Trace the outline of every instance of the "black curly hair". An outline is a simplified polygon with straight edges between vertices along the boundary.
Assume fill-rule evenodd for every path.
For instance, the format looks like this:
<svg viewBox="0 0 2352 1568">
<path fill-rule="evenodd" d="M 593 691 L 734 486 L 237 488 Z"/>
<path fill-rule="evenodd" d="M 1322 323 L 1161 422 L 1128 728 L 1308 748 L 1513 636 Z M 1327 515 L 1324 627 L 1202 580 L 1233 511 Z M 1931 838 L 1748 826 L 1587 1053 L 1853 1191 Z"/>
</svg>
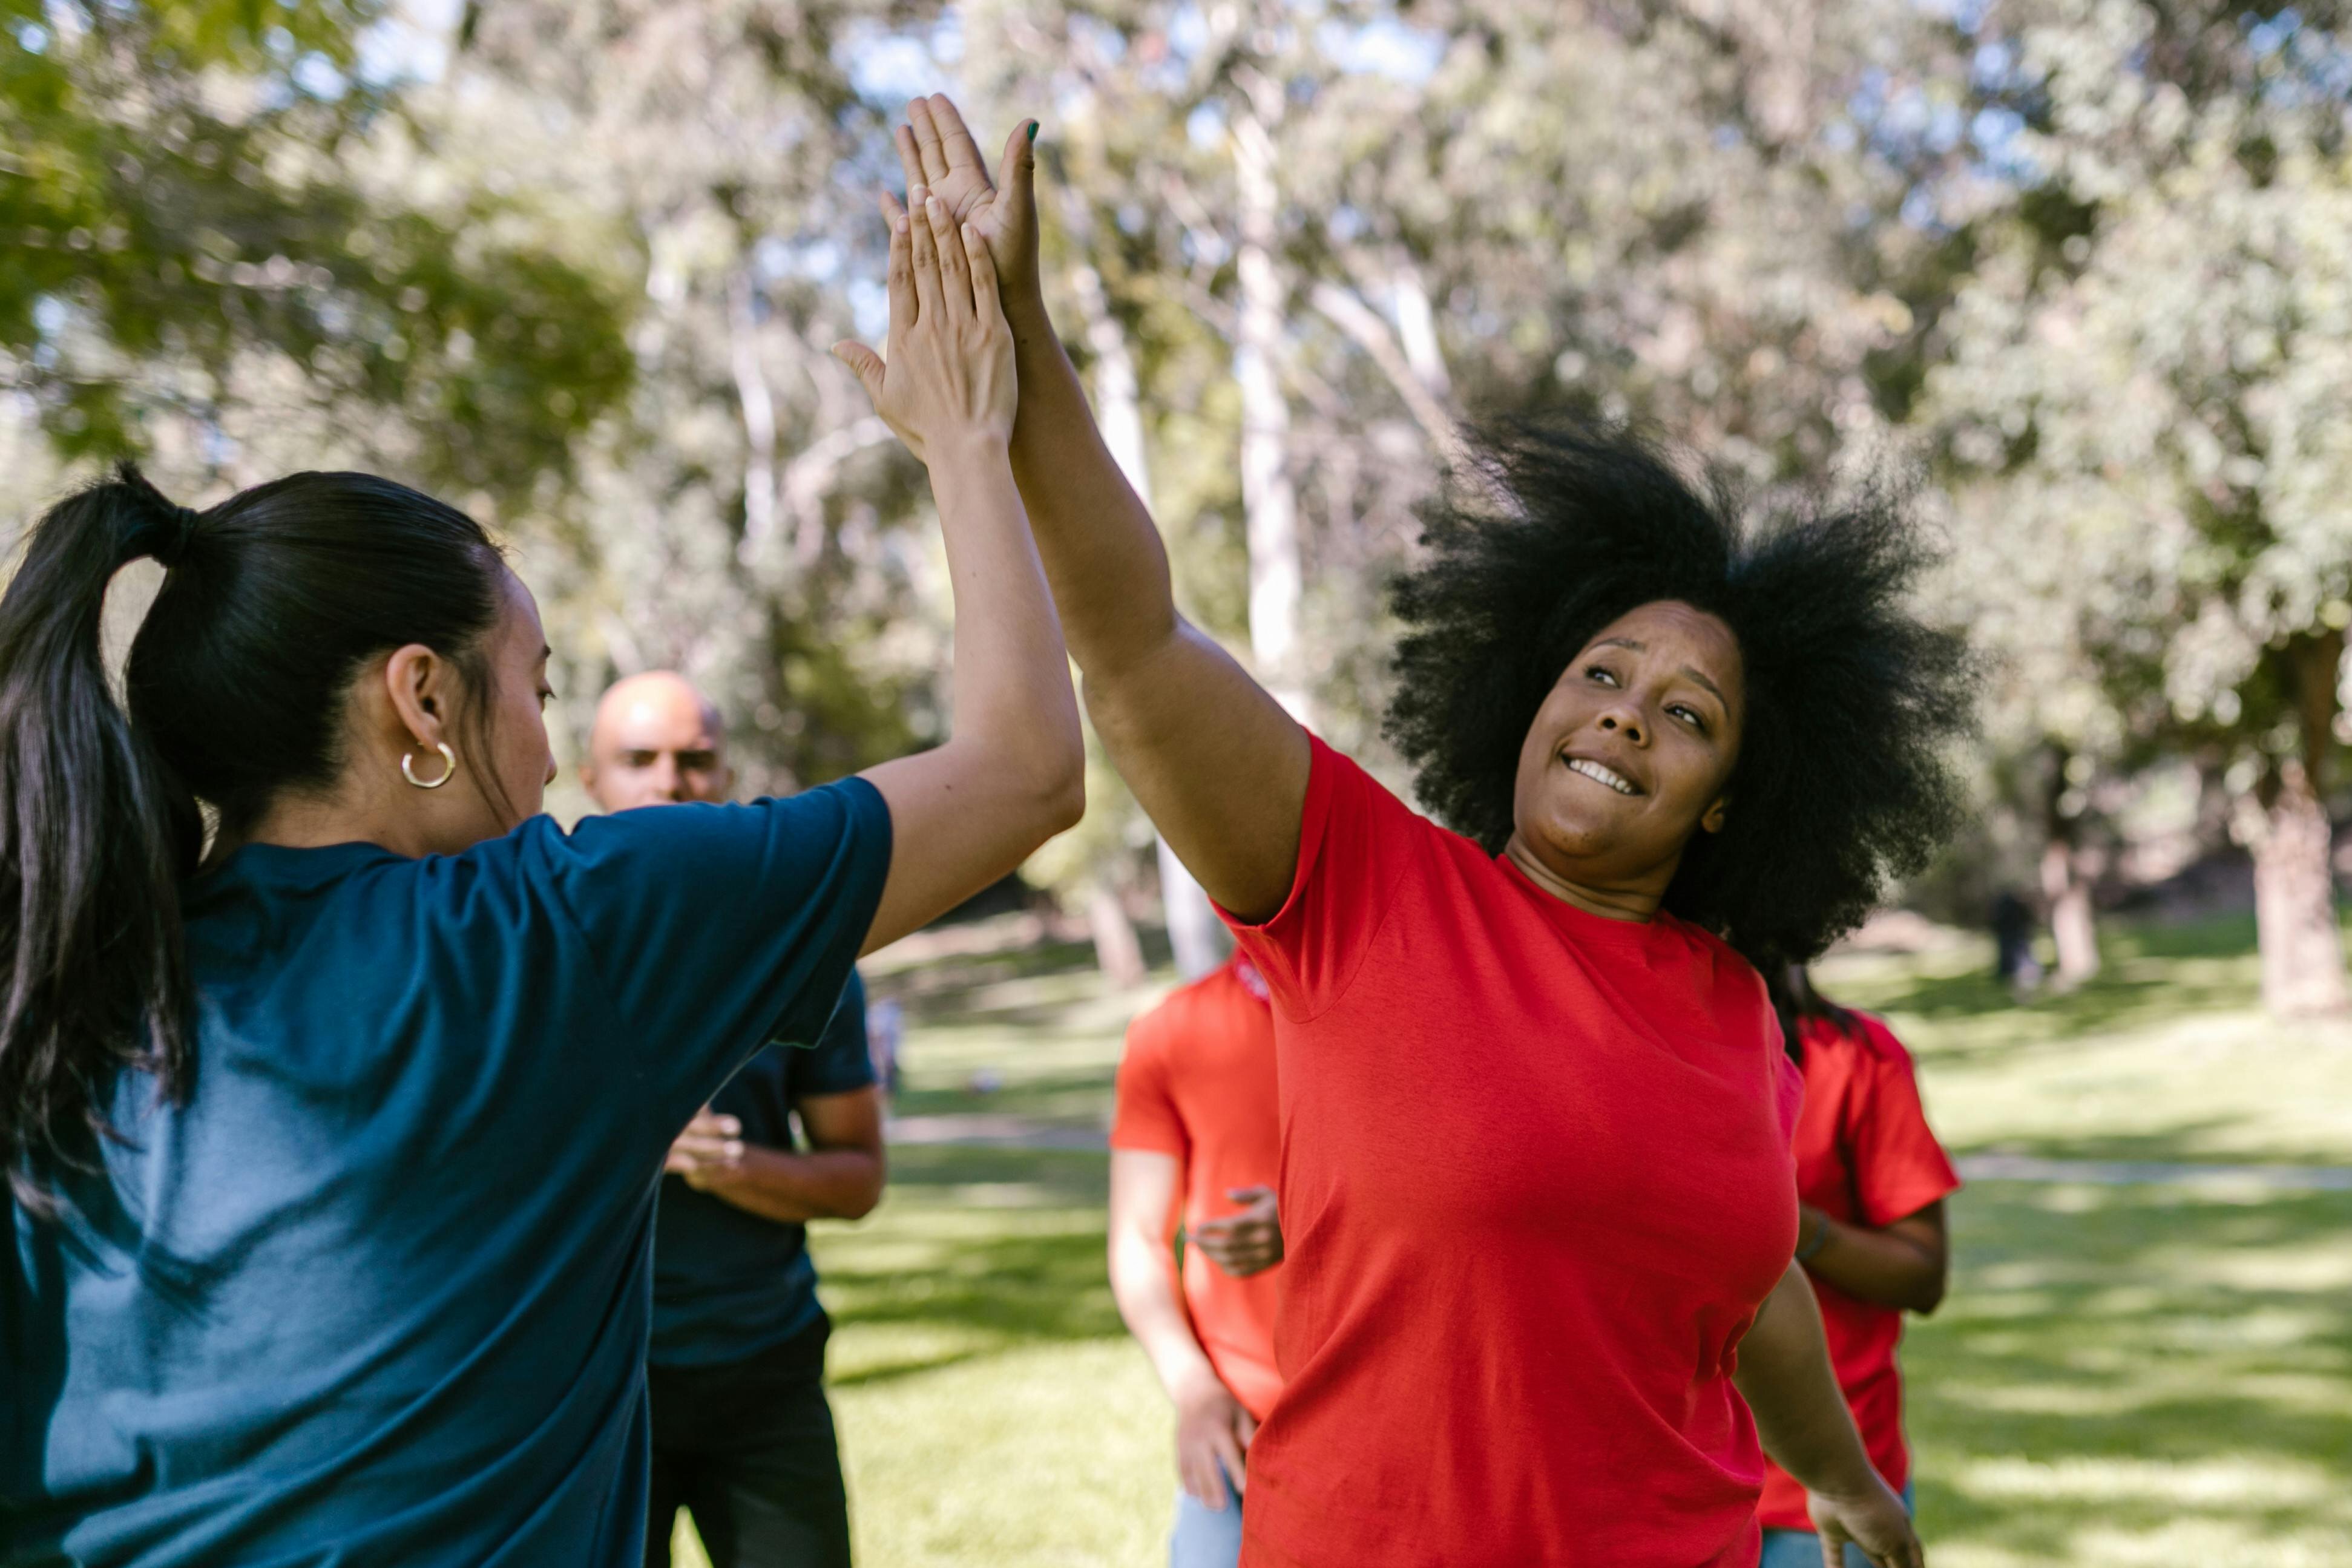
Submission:
<svg viewBox="0 0 2352 1568">
<path fill-rule="evenodd" d="M 1418 771 L 1420 800 L 1444 822 L 1498 853 L 1512 832 L 1517 764 L 1528 728 L 1561 672 L 1604 626 L 1643 603 L 1677 600 L 1719 617 L 1732 630 L 1745 663 L 1746 712 L 1723 831 L 1694 834 L 1663 907 L 1723 936 L 1760 969 L 1809 959 L 1870 913 L 1894 878 L 1918 872 L 1960 821 L 1961 798 L 1948 744 L 1973 729 L 1976 664 L 1962 636 L 1922 621 L 1908 601 L 1934 551 L 1906 517 L 1900 490 L 1878 484 L 1839 504 L 1751 521 L 1743 495 L 1722 480 L 1702 494 L 1678 474 L 1654 440 L 1630 428 L 1556 415 L 1493 427 L 1444 495 L 1423 508 L 1425 559 L 1397 580 L 1394 604 L 1404 625 L 1386 733 Z"/>
</svg>

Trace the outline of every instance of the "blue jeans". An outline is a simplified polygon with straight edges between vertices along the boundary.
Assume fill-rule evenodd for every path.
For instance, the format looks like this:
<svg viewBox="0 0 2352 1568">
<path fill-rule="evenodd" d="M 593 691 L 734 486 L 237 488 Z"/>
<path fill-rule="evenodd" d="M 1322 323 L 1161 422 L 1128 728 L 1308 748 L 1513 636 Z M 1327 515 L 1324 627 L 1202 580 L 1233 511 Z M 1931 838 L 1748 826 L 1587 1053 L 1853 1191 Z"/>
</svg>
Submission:
<svg viewBox="0 0 2352 1568">
<path fill-rule="evenodd" d="M 1822 1549 L 1818 1536 L 1811 1531 L 1767 1530 L 1762 1532 L 1763 1546 L 1758 1568 L 1822 1568 Z M 1850 1542 L 1844 1549 L 1844 1568 L 1871 1568 L 1866 1556 Z M 1906 1510 L 1915 1510 L 1913 1485 L 1906 1483 L 1902 1495 Z"/>
<path fill-rule="evenodd" d="M 1241 1499 L 1226 1482 L 1226 1506 L 1221 1511 L 1208 1508 L 1186 1491 L 1179 1490 L 1174 1523 L 1170 1540 L 1170 1568 L 1235 1568 L 1241 1552 L 1243 1534 Z"/>
</svg>

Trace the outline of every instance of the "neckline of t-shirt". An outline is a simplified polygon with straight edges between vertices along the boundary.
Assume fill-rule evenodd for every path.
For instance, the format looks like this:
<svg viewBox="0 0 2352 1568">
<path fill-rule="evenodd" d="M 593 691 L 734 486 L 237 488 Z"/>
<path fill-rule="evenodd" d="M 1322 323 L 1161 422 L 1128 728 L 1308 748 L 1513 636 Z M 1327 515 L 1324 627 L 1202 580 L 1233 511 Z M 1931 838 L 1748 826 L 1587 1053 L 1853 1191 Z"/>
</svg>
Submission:
<svg viewBox="0 0 2352 1568">
<path fill-rule="evenodd" d="M 1522 892 L 1540 906 L 1549 917 L 1584 936 L 1636 946 L 1647 946 L 1672 928 L 1672 919 L 1662 911 L 1647 920 L 1619 920 L 1581 907 L 1544 889 L 1506 852 L 1494 856 L 1495 862 Z"/>
<path fill-rule="evenodd" d="M 340 874 L 373 861 L 403 859 L 395 852 L 366 841 L 349 841 L 327 845 L 298 846 L 256 842 L 239 846 L 224 862 L 206 873 L 201 880 L 228 876 L 248 880 L 310 881 Z"/>
</svg>

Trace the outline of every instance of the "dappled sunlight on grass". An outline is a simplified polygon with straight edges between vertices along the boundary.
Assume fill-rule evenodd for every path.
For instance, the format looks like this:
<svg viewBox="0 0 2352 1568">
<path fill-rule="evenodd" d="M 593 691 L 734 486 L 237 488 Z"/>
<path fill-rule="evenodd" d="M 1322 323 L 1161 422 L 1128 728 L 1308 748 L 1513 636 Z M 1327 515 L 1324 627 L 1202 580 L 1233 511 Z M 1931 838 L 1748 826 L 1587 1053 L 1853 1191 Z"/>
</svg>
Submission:
<svg viewBox="0 0 2352 1568">
<path fill-rule="evenodd" d="M 2338 1282 L 2352 1267 L 2352 1196 L 2272 1194 L 2260 1203 L 2180 1187 L 2044 1186 L 1983 1182 L 1953 1201 L 1956 1276 L 1948 1305 L 1911 1330 L 1906 1350 L 1924 1527 L 1942 1563 L 2123 1564 L 2305 1561 L 2319 1568 L 2352 1568 L 2352 1331 Z M 2169 1559 L 2147 1555 L 2186 1540 L 2204 1553 Z"/>
<path fill-rule="evenodd" d="M 1818 972 L 1824 989 L 1838 999 L 1885 1014 L 1918 1058 L 1931 1116 L 1953 1147 L 2105 1160 L 2352 1162 L 2352 1026 L 2319 1023 L 2280 1026 L 2262 1013 L 2251 921 L 2231 916 L 2180 927 L 2106 930 L 2103 974 L 2067 994 L 2046 992 L 2020 1005 L 1991 977 L 1989 943 L 1915 957 L 1853 954 L 1826 960 Z"/>
</svg>

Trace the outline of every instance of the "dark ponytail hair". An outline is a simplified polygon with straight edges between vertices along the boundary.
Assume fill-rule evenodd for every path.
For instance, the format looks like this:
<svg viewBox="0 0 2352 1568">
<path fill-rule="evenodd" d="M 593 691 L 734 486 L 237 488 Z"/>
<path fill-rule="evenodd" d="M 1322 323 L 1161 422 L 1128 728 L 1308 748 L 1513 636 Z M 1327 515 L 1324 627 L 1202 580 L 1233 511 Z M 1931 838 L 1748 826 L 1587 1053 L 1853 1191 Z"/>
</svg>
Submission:
<svg viewBox="0 0 2352 1568">
<path fill-rule="evenodd" d="M 1822 996 L 1812 985 L 1808 967 L 1801 963 L 1768 967 L 1764 971 L 1768 992 L 1784 1035 L 1784 1048 L 1790 1060 L 1802 1065 L 1803 1052 L 1801 1031 L 1805 1021 L 1825 1021 L 1841 1033 L 1853 1035 L 1862 1028 L 1856 1014 Z"/>
<path fill-rule="evenodd" d="M 230 840 L 243 838 L 282 792 L 330 787 L 341 768 L 348 687 L 370 657 L 415 642 L 453 659 L 477 694 L 488 694 L 484 641 L 500 612 L 500 557 L 480 527 L 457 510 L 390 481 L 357 474 L 298 474 L 244 492 L 203 514 L 172 505 L 127 463 L 112 477 L 58 504 L 37 523 L 0 604 L 0 1135 L 15 1199 L 37 1214 L 54 1211 L 46 1172 L 94 1168 L 116 1081 L 126 1068 L 152 1074 L 162 1097 L 184 1099 L 194 1071 L 192 989 L 181 918 L 180 888 L 201 862 L 207 804 Z M 168 575 L 131 649 L 124 706 L 110 692 L 99 635 L 107 586 L 119 568 L 142 556 L 157 559 Z M 469 716 L 479 725 L 490 705 L 474 701 Z"/>
</svg>

